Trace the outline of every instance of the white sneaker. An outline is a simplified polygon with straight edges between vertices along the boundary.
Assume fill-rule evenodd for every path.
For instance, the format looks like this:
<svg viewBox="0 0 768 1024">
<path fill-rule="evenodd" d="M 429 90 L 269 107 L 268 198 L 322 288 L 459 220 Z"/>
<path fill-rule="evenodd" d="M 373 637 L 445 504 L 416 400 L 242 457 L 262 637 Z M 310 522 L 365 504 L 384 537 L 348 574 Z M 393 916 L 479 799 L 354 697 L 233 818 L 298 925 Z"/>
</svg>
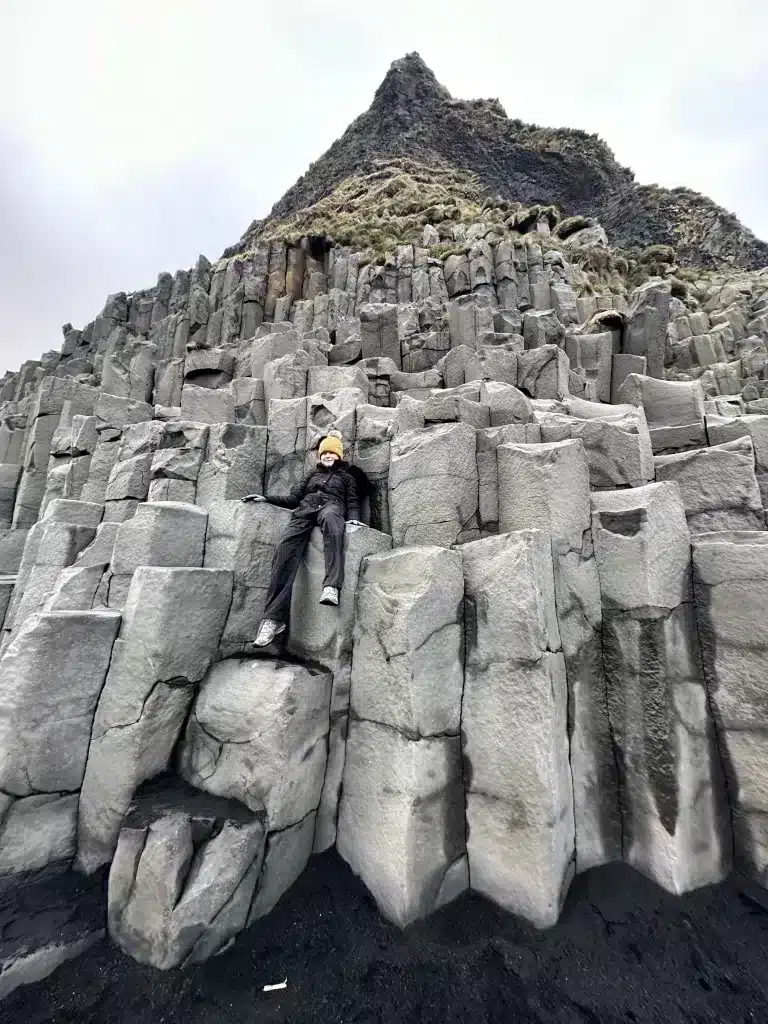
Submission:
<svg viewBox="0 0 768 1024">
<path fill-rule="evenodd" d="M 261 623 L 255 639 L 253 642 L 256 647 L 265 647 L 274 642 L 277 637 L 285 631 L 286 625 L 273 620 L 265 619 Z"/>
<path fill-rule="evenodd" d="M 338 588 L 331 586 L 325 586 L 323 589 L 319 604 L 337 606 L 339 605 L 339 592 Z"/>
</svg>

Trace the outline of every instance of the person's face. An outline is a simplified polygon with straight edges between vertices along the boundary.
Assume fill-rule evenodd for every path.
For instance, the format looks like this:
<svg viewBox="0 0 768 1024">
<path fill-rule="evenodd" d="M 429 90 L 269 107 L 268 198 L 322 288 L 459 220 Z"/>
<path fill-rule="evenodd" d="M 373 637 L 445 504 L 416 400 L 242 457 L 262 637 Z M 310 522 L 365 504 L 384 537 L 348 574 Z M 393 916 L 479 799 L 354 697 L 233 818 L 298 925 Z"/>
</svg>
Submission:
<svg viewBox="0 0 768 1024">
<path fill-rule="evenodd" d="M 324 452 L 320 457 L 320 463 L 327 468 L 329 468 L 338 460 L 338 456 L 334 453 L 330 452 Z"/>
</svg>

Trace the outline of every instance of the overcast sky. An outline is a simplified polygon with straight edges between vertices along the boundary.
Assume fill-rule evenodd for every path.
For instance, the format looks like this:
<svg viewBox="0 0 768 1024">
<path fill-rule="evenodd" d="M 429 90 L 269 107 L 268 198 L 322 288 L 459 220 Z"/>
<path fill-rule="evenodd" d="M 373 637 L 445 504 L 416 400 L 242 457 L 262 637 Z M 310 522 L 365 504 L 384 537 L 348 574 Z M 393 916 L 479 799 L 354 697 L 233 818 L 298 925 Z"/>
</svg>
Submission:
<svg viewBox="0 0 768 1024">
<path fill-rule="evenodd" d="M 416 49 L 454 97 L 498 97 L 511 118 L 597 132 L 641 182 L 692 186 L 735 213 L 759 236 L 768 239 L 768 2 L 764 0 L 631 0 L 549 0 L 547 4 L 493 0 L 391 0 L 373 7 L 351 0 L 0 0 L 0 276 L 0 373 L 61 344 L 60 324 L 80 326 L 98 314 L 108 293 L 152 285 L 158 272 L 192 264 L 200 251 L 213 259 L 269 208 L 370 102 L 391 61 Z"/>
</svg>

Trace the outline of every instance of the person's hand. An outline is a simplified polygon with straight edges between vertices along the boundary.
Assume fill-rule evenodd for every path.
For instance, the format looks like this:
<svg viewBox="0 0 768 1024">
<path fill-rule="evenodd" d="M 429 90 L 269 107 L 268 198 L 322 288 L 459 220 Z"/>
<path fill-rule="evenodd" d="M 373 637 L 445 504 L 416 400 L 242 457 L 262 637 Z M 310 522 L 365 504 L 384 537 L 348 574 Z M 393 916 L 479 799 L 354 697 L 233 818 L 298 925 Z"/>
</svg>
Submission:
<svg viewBox="0 0 768 1024">
<path fill-rule="evenodd" d="M 354 519 L 350 519 L 346 521 L 347 525 L 360 526 L 364 526 L 366 525 L 362 522 L 358 520 Z"/>
<path fill-rule="evenodd" d="M 257 494 L 250 494 L 243 496 L 240 500 L 243 502 L 255 502 L 264 503 L 267 499 L 263 495 Z"/>
</svg>

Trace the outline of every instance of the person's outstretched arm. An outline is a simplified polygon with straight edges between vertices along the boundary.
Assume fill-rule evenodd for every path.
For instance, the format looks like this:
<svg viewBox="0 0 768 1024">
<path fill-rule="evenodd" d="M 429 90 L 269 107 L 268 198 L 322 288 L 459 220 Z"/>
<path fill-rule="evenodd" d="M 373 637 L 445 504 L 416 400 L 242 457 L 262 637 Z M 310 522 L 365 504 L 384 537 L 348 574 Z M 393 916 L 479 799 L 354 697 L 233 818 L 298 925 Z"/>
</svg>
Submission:
<svg viewBox="0 0 768 1024">
<path fill-rule="evenodd" d="M 293 486 L 287 498 L 276 497 L 269 500 L 269 503 L 283 508 L 294 509 L 298 506 L 305 495 L 311 473 L 299 483 Z M 244 502 L 264 502 L 268 500 L 262 494 L 249 494 L 240 499 Z"/>
</svg>

